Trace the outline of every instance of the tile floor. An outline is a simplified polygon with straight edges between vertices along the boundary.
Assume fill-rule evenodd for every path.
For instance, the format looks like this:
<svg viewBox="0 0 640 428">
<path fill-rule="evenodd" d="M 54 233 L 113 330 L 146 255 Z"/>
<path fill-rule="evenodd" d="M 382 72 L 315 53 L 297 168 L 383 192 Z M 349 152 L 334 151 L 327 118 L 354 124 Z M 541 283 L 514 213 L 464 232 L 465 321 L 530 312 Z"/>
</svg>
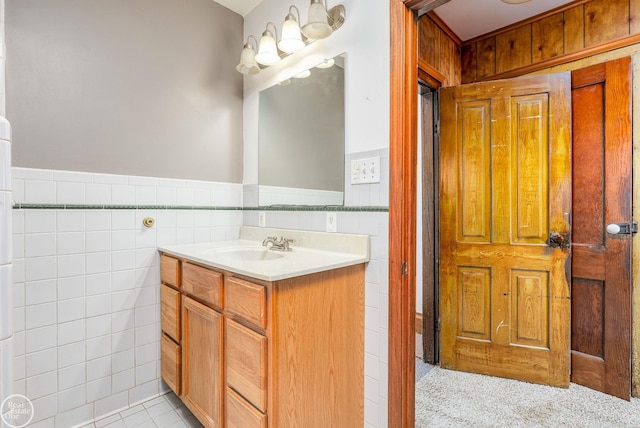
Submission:
<svg viewBox="0 0 640 428">
<path fill-rule="evenodd" d="M 200 423 L 174 394 L 170 393 L 157 397 L 115 414 L 95 421 L 95 422 L 85 425 L 81 428 L 195 428 L 202 428 Z"/>
</svg>

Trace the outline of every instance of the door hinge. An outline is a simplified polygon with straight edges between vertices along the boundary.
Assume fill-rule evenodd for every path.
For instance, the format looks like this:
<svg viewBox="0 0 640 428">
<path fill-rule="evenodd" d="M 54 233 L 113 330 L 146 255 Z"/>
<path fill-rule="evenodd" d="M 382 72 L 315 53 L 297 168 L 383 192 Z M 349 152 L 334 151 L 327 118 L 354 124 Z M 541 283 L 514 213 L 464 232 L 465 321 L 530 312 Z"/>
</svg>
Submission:
<svg viewBox="0 0 640 428">
<path fill-rule="evenodd" d="M 436 331 L 438 331 L 439 332 L 441 327 L 440 324 L 440 320 L 439 318 L 436 322 Z"/>
<path fill-rule="evenodd" d="M 440 122 L 441 121 L 438 120 L 434 121 L 434 133 L 435 135 L 439 135 L 440 133 Z"/>
<path fill-rule="evenodd" d="M 403 261 L 401 267 L 401 272 L 402 276 L 406 276 L 408 273 L 407 266 L 407 262 L 405 261 Z"/>
</svg>

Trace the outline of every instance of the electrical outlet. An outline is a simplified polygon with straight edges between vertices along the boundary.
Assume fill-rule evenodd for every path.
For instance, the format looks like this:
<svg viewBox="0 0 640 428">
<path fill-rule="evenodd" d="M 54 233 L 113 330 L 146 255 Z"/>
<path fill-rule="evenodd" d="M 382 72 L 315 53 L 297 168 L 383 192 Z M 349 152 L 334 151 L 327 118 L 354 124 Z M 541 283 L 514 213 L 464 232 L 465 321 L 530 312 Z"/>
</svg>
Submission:
<svg viewBox="0 0 640 428">
<path fill-rule="evenodd" d="M 266 227 L 266 212 L 262 211 L 258 213 L 258 226 L 261 227 Z"/>
<path fill-rule="evenodd" d="M 329 232 L 337 232 L 337 213 L 333 212 L 334 213 L 327 213 L 326 222 L 326 231 Z"/>
<path fill-rule="evenodd" d="M 375 158 L 370 158 L 355 160 L 351 161 L 351 184 L 357 184 L 380 183 L 380 157 L 373 157 Z"/>
</svg>

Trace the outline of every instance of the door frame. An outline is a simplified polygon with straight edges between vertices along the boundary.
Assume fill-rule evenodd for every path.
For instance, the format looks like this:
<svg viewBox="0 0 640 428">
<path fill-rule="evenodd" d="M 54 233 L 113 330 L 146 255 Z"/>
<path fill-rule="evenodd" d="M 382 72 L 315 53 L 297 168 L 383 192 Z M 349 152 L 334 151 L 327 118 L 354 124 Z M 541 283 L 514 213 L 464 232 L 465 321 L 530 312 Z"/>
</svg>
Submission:
<svg viewBox="0 0 640 428">
<path fill-rule="evenodd" d="M 406 6 L 403 0 L 390 0 L 390 170 L 389 215 L 389 289 L 388 384 L 388 428 L 413 428 L 415 423 L 415 294 L 416 256 L 415 252 L 416 208 L 417 130 L 418 110 L 417 105 L 418 83 L 417 52 L 417 14 Z"/>
</svg>

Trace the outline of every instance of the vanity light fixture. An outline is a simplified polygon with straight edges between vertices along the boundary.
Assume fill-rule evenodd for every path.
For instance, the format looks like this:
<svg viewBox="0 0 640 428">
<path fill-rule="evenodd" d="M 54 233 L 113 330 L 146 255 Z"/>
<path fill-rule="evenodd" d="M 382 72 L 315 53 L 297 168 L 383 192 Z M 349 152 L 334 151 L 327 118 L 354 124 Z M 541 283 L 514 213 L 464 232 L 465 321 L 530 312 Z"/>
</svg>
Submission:
<svg viewBox="0 0 640 428">
<path fill-rule="evenodd" d="M 254 48 L 249 39 L 253 38 L 256 45 L 257 45 L 257 41 L 254 36 L 250 35 L 247 39 L 247 42 L 242 49 L 240 63 L 237 65 L 236 70 L 241 73 L 247 75 L 247 74 L 252 75 L 259 73 L 260 69 L 258 64 L 255 59 L 256 53 Z"/>
<path fill-rule="evenodd" d="M 282 38 L 276 43 L 278 36 L 276 27 L 272 22 L 268 22 L 259 43 L 256 40 L 257 53 L 255 47 L 248 42 L 250 38 L 257 40 L 253 36 L 249 36 L 242 50 L 240 62 L 236 67 L 237 71 L 245 75 L 259 73 L 260 69 L 276 64 L 282 58 L 287 55 L 298 51 L 314 41 L 326 38 L 341 27 L 345 20 L 346 11 L 344 5 L 339 5 L 327 10 L 326 0 L 310 0 L 310 4 L 307 23 L 301 29 L 299 25 L 300 13 L 296 6 L 291 5 L 282 28 Z M 273 33 L 269 28 L 270 24 L 273 29 Z M 294 9 L 298 16 L 293 15 Z"/>
</svg>

